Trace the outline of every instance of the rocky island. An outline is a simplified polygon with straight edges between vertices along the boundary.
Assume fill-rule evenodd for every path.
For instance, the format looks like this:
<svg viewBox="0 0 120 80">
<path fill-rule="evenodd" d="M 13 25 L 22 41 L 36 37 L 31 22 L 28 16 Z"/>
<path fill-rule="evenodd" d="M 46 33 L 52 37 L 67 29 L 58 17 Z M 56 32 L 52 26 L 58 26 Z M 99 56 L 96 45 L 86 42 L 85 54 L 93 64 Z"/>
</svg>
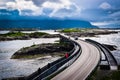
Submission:
<svg viewBox="0 0 120 80">
<path fill-rule="evenodd" d="M 22 33 L 21 31 L 11 31 L 8 33 L 4 34 L 0 34 L 0 41 L 4 41 L 13 40 L 27 40 L 33 38 L 53 38 L 58 37 L 60 36 L 56 34 L 52 35 L 54 34 L 50 34 L 42 32 L 26 33 Z"/>
<path fill-rule="evenodd" d="M 64 33 L 65 33 L 65 34 L 73 37 L 77 36 L 78 37 L 96 37 L 98 35 L 102 35 L 115 34 L 119 32 L 117 31 L 113 31 L 109 30 L 105 29 L 107 30 L 99 29 L 86 29 L 82 28 L 84 29 L 76 28 L 71 28 L 67 29 L 64 29 L 59 32 Z"/>
<path fill-rule="evenodd" d="M 48 55 L 54 56 L 55 55 L 61 56 L 65 54 L 63 53 L 65 53 L 71 50 L 73 47 L 71 43 L 67 44 L 69 43 L 64 43 L 63 41 L 63 43 L 45 44 L 38 44 L 40 45 L 33 44 L 32 46 L 28 47 L 24 47 L 16 52 L 15 52 L 11 58 L 14 59 L 28 58 L 32 58 L 41 57 Z M 4 34 L 0 34 L 0 41 L 13 40 L 25 40 L 33 38 L 52 38 L 61 37 L 57 34 L 50 34 L 42 32 L 27 33 L 23 33 L 19 31 L 11 31 L 11 32 Z M 74 37 L 94 37 L 92 36 L 96 37 L 94 36 L 104 34 L 108 34 L 119 33 L 115 31 L 102 30 L 96 29 L 85 29 L 69 28 L 71 29 L 66 29 L 58 31 L 61 33 L 65 33 L 67 35 Z M 116 46 L 114 45 L 103 44 L 107 47 L 112 51 L 112 50 L 116 50 Z"/>
<path fill-rule="evenodd" d="M 50 55 L 51 56 L 64 56 L 64 54 L 70 51 L 71 49 L 72 51 L 73 45 L 74 44 L 63 42 L 61 43 L 53 43 L 43 44 L 33 45 L 29 47 L 25 47 L 19 50 L 13 54 L 11 58 L 14 59 L 28 59 L 42 57 Z"/>
</svg>

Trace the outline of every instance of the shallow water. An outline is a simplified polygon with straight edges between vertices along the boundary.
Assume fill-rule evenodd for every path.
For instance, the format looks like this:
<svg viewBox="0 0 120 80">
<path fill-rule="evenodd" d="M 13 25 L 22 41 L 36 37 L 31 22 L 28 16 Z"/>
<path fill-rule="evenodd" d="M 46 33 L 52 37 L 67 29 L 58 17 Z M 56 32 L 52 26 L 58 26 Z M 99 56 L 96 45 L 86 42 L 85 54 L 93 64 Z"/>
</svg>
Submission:
<svg viewBox="0 0 120 80">
<path fill-rule="evenodd" d="M 4 30 L 6 31 L 0 31 L 0 34 L 5 34 L 9 32 L 10 31 Z"/>
<path fill-rule="evenodd" d="M 14 59 L 10 59 L 13 54 L 18 50 L 23 47 L 25 47 L 30 46 L 34 44 L 49 43 L 55 43 L 53 42 L 60 39 L 58 38 L 47 38 L 49 39 L 45 38 L 47 39 L 41 38 L 37 39 L 25 40 L 18 40 L 8 41 L 4 41 L 0 42 L 0 80 L 3 78 L 14 77 L 28 75 L 35 71 L 36 70 L 40 67 L 42 67 L 48 63 L 53 61 L 59 58 L 60 57 L 49 57 L 39 60 L 41 59 L 34 59 L 24 60 Z"/>
</svg>

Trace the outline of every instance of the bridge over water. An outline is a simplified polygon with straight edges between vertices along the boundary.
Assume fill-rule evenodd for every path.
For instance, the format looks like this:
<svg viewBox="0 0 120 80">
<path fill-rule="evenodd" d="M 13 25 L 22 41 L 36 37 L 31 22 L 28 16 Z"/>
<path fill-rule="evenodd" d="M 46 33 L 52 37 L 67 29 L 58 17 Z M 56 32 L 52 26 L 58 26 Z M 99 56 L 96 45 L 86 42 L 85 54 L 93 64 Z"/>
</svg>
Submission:
<svg viewBox="0 0 120 80">
<path fill-rule="evenodd" d="M 54 80 L 85 80 L 95 69 L 96 68 L 100 65 L 100 68 L 103 69 L 112 69 L 114 65 L 115 69 L 117 69 L 117 63 L 113 56 L 111 55 L 109 50 L 103 46 L 101 44 L 91 40 L 85 40 L 87 41 L 80 40 L 76 40 L 72 37 L 64 35 L 65 34 L 60 34 L 61 38 L 61 41 L 67 41 L 73 43 L 74 47 L 69 53 L 70 56 L 67 58 L 63 57 L 51 63 L 50 63 L 42 68 L 37 70 L 37 71 L 25 78 L 27 80 L 44 80 L 53 78 L 51 79 Z M 102 60 L 101 55 L 103 52 L 106 57 L 105 60 Z M 103 66 L 102 61 L 107 61 L 107 66 L 106 64 L 104 65 Z"/>
</svg>

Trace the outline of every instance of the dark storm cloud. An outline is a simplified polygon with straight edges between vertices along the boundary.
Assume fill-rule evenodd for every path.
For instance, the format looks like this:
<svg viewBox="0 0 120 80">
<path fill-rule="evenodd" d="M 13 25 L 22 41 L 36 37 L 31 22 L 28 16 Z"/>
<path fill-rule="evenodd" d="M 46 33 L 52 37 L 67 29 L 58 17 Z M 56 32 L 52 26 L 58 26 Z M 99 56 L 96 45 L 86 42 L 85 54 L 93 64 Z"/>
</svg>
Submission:
<svg viewBox="0 0 120 80">
<path fill-rule="evenodd" d="M 120 19 L 119 17 L 120 15 L 120 0 L 0 0 L 0 9 L 5 8 L 3 9 L 8 9 L 6 4 L 9 2 L 12 2 L 8 4 L 10 5 L 8 6 L 12 6 L 13 10 L 16 9 L 21 13 L 23 14 L 21 15 L 27 14 L 27 17 L 29 12 L 30 16 L 42 16 L 42 15 L 54 17 L 54 16 L 57 17 L 62 16 L 62 18 L 66 17 L 66 16 L 72 19 L 72 18 L 81 19 L 85 19 L 91 21 L 102 20 L 100 21 L 109 20 Z M 23 5 L 25 3 L 28 5 Z M 43 7 L 43 4 L 47 4 L 45 5 Z M 73 15 L 76 14 L 78 15 Z M 19 8 L 18 6 L 19 4 Z M 20 3 L 21 2 L 23 3 Z M 2 12 L 1 13 L 2 15 Z"/>
</svg>

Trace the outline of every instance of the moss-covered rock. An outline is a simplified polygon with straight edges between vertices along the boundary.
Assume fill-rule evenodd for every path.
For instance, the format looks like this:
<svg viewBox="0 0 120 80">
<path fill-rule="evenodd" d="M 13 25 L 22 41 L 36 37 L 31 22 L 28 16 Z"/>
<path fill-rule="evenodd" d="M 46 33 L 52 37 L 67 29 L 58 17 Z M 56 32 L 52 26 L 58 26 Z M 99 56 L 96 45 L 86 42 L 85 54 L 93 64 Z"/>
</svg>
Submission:
<svg viewBox="0 0 120 80">
<path fill-rule="evenodd" d="M 33 45 L 29 47 L 25 47 L 19 50 L 13 54 L 11 58 L 13 59 L 26 58 L 33 58 L 42 57 L 48 55 L 55 56 L 53 55 L 61 56 L 65 53 L 70 51 L 71 49 L 72 51 L 73 45 L 70 43 L 53 43 L 55 44 L 47 43 L 49 44 L 45 44 Z"/>
<path fill-rule="evenodd" d="M 14 31 L 4 34 L 0 34 L 0 41 L 14 40 L 27 40 L 31 38 L 52 38 L 59 37 L 59 35 L 55 34 L 50 34 L 42 32 L 26 33 L 23 33 L 19 31 L 15 31 L 13 32 Z"/>
</svg>

